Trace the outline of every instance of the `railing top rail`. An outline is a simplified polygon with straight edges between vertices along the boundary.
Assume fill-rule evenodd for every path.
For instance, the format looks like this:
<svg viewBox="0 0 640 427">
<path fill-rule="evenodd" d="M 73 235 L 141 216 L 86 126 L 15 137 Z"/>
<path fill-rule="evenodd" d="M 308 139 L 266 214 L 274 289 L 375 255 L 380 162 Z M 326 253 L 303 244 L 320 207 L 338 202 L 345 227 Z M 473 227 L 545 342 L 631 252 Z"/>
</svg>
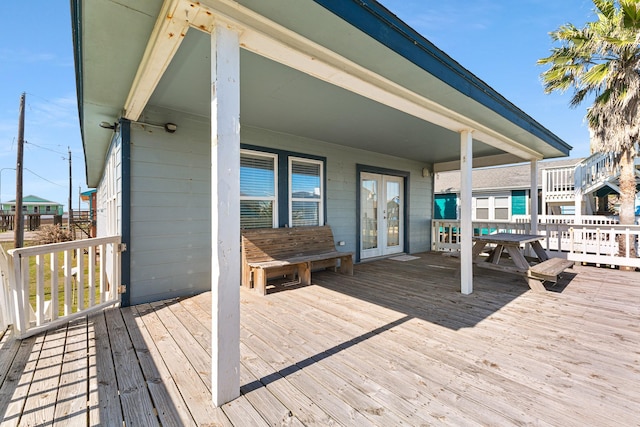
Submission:
<svg viewBox="0 0 640 427">
<path fill-rule="evenodd" d="M 73 249 L 77 249 L 89 246 L 94 246 L 111 243 L 120 243 L 121 236 L 117 235 L 115 236 L 99 237 L 95 238 L 79 240 L 74 241 L 32 246 L 22 247 L 24 248 L 11 249 L 6 252 L 13 256 L 32 256 Z"/>
</svg>

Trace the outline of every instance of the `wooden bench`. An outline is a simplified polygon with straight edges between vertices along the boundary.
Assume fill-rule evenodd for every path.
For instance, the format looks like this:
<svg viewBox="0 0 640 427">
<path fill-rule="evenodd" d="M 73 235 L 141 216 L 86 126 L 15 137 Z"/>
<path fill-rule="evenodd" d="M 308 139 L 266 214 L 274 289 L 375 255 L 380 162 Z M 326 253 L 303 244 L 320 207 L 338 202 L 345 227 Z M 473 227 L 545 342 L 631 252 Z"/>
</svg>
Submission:
<svg viewBox="0 0 640 427">
<path fill-rule="evenodd" d="M 567 269 L 573 267 L 574 262 L 561 258 L 551 258 L 532 266 L 528 270 L 527 275 L 530 288 L 536 290 L 544 291 L 545 289 L 541 282 L 548 281 L 556 283 L 559 275 Z"/>
<path fill-rule="evenodd" d="M 329 226 L 280 228 L 266 229 L 248 229 L 242 231 L 242 286 L 253 288 L 266 295 L 267 280 L 275 277 L 296 276 L 300 284 L 307 285 L 311 284 L 311 271 L 320 268 L 331 268 L 335 271 L 339 264 L 339 271 L 343 274 L 353 275 L 353 253 L 336 251 L 332 230 Z"/>
</svg>

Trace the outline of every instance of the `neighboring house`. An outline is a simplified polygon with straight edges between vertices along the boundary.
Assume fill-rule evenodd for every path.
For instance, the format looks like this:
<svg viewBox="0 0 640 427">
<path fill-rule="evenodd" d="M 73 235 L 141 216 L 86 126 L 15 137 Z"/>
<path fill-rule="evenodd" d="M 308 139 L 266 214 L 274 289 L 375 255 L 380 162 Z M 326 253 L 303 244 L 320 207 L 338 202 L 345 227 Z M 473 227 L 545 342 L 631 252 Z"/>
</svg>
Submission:
<svg viewBox="0 0 640 427">
<path fill-rule="evenodd" d="M 511 221 L 514 215 L 531 215 L 530 199 L 531 191 L 531 169 L 529 164 L 515 164 L 503 166 L 473 169 L 473 220 L 500 220 Z M 459 194 L 461 186 L 460 181 L 460 171 L 448 171 L 435 174 L 434 183 L 434 219 L 458 219 Z M 542 199 L 542 187 L 546 171 L 552 168 L 568 168 L 572 169 L 583 160 L 583 158 L 546 161 L 540 162 L 538 172 L 538 185 L 539 213 L 557 214 L 574 213 L 574 202 L 562 205 Z"/>
<path fill-rule="evenodd" d="M 97 199 L 97 189 L 91 189 L 81 193 L 80 196 L 81 200 L 89 205 L 88 218 L 90 222 L 89 233 L 91 237 L 96 237 L 97 235 L 96 221 Z"/>
<path fill-rule="evenodd" d="M 391 254 L 427 251 L 431 247 L 430 222 L 433 218 L 433 173 L 457 168 L 470 177 L 472 165 L 496 165 L 530 160 L 533 170 L 539 159 L 567 156 L 572 148 L 374 1 L 284 0 L 203 0 L 196 2 L 151 0 L 132 2 L 71 0 L 78 95 L 88 186 L 97 188 L 97 235 L 120 234 L 127 248 L 122 260 L 123 305 L 133 304 L 213 290 L 213 402 L 218 405 L 238 396 L 240 248 L 240 227 L 279 227 L 330 224 L 342 250 L 354 251 L 358 261 Z M 471 243 L 470 234 L 461 251 L 461 292 L 472 292 Z M 462 216 L 471 225 L 470 209 L 464 205 Z M 462 193 L 471 192 L 470 182 L 463 180 Z"/>
<path fill-rule="evenodd" d="M 612 167 L 613 162 L 609 154 L 596 153 L 587 158 L 567 159 L 539 162 L 538 167 L 537 190 L 538 204 L 538 213 L 545 215 L 611 215 L 615 210 L 615 205 L 609 201 L 611 196 L 617 196 L 620 191 L 618 186 L 619 170 Z M 500 220 L 511 221 L 514 215 L 531 215 L 531 169 L 529 164 L 515 164 L 503 166 L 473 169 L 473 183 L 472 220 Z M 455 219 L 459 217 L 460 192 L 461 188 L 460 171 L 449 171 L 436 174 L 434 182 L 434 219 Z"/>
<path fill-rule="evenodd" d="M 44 215 L 63 216 L 64 205 L 32 195 L 23 196 L 22 207 L 23 214 L 34 215 Z M 3 213 L 15 213 L 16 207 L 16 203 L 15 199 L 7 202 L 1 203 Z"/>
</svg>

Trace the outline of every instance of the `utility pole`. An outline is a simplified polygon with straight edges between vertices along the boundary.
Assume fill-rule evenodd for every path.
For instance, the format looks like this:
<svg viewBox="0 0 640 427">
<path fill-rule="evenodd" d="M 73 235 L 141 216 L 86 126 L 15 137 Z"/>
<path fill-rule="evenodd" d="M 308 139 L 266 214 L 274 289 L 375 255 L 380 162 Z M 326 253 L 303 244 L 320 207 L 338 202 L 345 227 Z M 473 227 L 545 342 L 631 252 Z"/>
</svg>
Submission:
<svg viewBox="0 0 640 427">
<path fill-rule="evenodd" d="M 67 227 L 70 233 L 72 233 L 72 217 L 73 213 L 72 204 L 72 166 L 71 151 L 69 147 L 68 148 L 69 173 L 69 182 L 68 205 L 68 222 Z"/>
<path fill-rule="evenodd" d="M 24 135 L 25 103 L 26 93 L 23 92 L 20 99 L 18 131 L 17 163 L 16 164 L 16 203 L 14 221 L 14 248 L 19 248 L 23 247 L 24 239 L 24 216 L 22 211 L 23 199 L 23 157 Z"/>
</svg>

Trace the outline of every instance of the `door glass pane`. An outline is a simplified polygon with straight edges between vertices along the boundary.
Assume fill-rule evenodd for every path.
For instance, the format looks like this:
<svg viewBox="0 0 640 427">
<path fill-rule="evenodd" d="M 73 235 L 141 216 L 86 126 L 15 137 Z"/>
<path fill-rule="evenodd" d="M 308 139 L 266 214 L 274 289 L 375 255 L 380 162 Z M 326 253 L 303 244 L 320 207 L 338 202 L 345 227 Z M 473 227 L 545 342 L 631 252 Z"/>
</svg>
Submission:
<svg viewBox="0 0 640 427">
<path fill-rule="evenodd" d="M 377 180 L 363 178 L 361 182 L 361 224 L 362 228 L 361 232 L 362 238 L 362 249 L 364 250 L 378 248 L 377 217 L 377 203 L 378 195 Z"/>
<path fill-rule="evenodd" d="M 400 184 L 397 182 L 387 182 L 386 189 L 386 212 L 384 213 L 387 223 L 387 247 L 399 246 L 400 242 Z"/>
</svg>

